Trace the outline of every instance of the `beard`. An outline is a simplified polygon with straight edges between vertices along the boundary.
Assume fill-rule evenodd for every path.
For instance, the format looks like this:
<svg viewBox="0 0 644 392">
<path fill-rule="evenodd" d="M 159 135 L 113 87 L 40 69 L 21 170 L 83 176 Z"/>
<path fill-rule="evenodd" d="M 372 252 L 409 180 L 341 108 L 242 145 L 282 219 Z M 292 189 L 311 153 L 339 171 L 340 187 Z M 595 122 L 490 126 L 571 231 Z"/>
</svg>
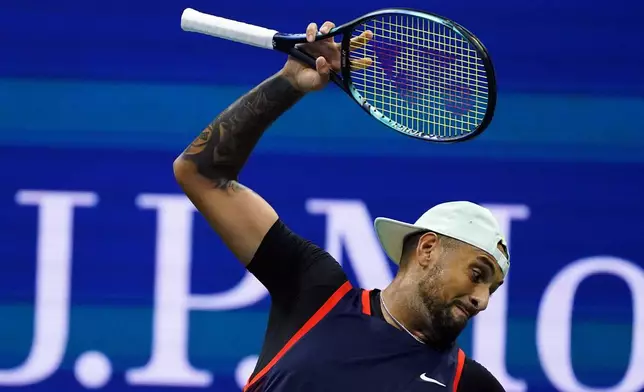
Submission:
<svg viewBox="0 0 644 392">
<path fill-rule="evenodd" d="M 439 294 L 442 289 L 442 285 L 440 281 L 441 271 L 440 267 L 436 266 L 434 271 L 430 271 L 426 278 L 420 282 L 418 288 L 421 301 L 421 311 L 427 315 L 428 321 L 426 325 L 426 336 L 431 341 L 432 345 L 439 349 L 447 349 L 452 346 L 460 334 L 467 325 L 468 319 L 455 317 L 453 311 L 456 302 L 445 302 Z"/>
</svg>

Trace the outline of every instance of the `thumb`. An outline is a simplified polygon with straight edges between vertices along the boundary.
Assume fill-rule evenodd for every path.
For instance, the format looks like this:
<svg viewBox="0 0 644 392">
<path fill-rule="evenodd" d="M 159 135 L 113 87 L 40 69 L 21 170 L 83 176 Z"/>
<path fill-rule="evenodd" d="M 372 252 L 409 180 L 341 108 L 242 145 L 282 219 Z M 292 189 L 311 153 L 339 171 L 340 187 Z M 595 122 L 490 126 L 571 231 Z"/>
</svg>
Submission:
<svg viewBox="0 0 644 392">
<path fill-rule="evenodd" d="M 328 63 L 324 57 L 321 56 L 316 59 L 316 69 L 318 73 L 324 76 L 328 76 L 329 73 L 331 68 L 329 63 Z"/>
</svg>

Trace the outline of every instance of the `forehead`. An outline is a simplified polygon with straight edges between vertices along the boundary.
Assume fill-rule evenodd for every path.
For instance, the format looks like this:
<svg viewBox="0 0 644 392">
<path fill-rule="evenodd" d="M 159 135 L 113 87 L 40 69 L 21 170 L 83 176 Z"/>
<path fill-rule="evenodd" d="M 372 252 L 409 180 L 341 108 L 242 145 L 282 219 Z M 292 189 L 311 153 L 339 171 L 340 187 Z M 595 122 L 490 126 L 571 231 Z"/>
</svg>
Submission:
<svg viewBox="0 0 644 392">
<path fill-rule="evenodd" d="M 482 264 L 490 268 L 495 275 L 501 280 L 503 279 L 503 274 L 498 264 L 492 255 L 476 247 L 466 244 L 467 251 L 462 255 L 464 256 L 463 261 L 469 264 L 472 263 L 477 263 Z M 502 244 L 497 245 L 507 258 L 507 255 L 506 251 Z"/>
</svg>

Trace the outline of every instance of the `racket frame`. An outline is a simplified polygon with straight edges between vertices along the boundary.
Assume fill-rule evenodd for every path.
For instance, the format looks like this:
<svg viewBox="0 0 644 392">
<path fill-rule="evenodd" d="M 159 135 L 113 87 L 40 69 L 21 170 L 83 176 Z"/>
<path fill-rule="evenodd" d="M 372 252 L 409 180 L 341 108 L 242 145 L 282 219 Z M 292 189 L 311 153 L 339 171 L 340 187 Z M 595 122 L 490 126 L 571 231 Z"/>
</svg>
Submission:
<svg viewBox="0 0 644 392">
<path fill-rule="evenodd" d="M 493 64 L 487 48 L 483 44 L 475 35 L 463 26 L 453 21 L 433 13 L 410 8 L 386 8 L 371 12 L 333 28 L 327 34 L 318 33 L 314 40 L 318 41 L 337 36 L 342 34 L 342 39 L 340 43 L 341 57 L 340 74 L 331 69 L 330 80 L 352 97 L 355 102 L 366 112 L 385 125 L 407 136 L 422 140 L 441 143 L 453 143 L 469 140 L 479 135 L 488 127 L 492 120 L 495 112 L 497 99 L 497 90 L 496 77 Z M 401 14 L 427 19 L 447 27 L 461 36 L 474 47 L 481 59 L 485 70 L 488 92 L 488 98 L 484 116 L 477 128 L 473 131 L 452 139 L 432 137 L 421 132 L 410 129 L 394 121 L 374 107 L 361 95 L 353 85 L 350 65 L 350 49 L 352 34 L 356 27 L 383 15 L 392 15 Z M 315 69 L 315 58 L 302 50 L 298 49 L 298 45 L 307 43 L 306 34 L 288 34 L 277 32 L 273 39 L 273 46 L 275 50 L 285 53 Z"/>
</svg>

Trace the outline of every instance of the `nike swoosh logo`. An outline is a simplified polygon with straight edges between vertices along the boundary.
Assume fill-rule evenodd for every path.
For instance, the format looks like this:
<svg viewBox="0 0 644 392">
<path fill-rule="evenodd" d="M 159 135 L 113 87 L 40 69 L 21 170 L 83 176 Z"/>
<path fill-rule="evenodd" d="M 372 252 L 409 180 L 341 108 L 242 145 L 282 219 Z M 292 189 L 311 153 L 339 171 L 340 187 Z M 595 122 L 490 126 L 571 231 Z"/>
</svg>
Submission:
<svg viewBox="0 0 644 392">
<path fill-rule="evenodd" d="M 446 387 L 446 385 L 432 378 L 426 376 L 426 373 L 424 373 L 420 375 L 421 380 L 439 385 L 443 387 Z"/>
</svg>

